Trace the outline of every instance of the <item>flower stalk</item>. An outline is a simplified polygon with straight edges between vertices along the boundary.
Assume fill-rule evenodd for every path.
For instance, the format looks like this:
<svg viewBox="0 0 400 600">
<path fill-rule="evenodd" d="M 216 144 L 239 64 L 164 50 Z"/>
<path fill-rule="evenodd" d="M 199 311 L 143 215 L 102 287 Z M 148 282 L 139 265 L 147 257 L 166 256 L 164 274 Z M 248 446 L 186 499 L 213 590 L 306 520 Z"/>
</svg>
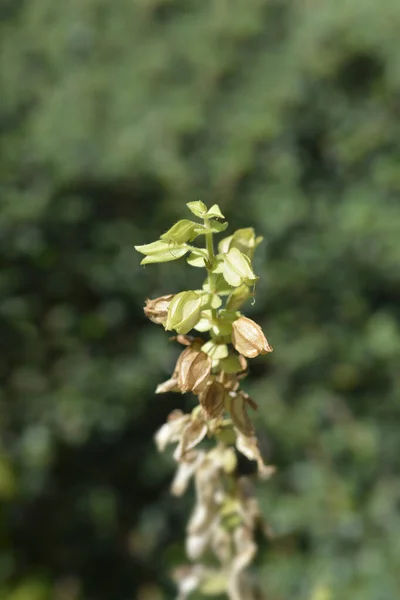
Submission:
<svg viewBox="0 0 400 600">
<path fill-rule="evenodd" d="M 189 209 L 201 222 L 185 219 L 178 221 L 155 242 L 135 248 L 144 255 L 143 264 L 176 260 L 185 256 L 191 266 L 206 269 L 207 276 L 201 289 L 185 291 L 146 301 L 145 313 L 151 321 L 177 333 L 175 340 L 184 346 L 170 379 L 157 386 L 156 393 L 177 392 L 193 392 L 199 401 L 188 415 L 174 410 L 154 437 L 159 451 L 164 451 L 169 444 L 175 444 L 174 457 L 178 467 L 171 488 L 173 495 L 181 496 L 193 478 L 196 495 L 195 506 L 187 526 L 186 549 L 190 564 L 176 569 L 175 578 L 178 588 L 177 600 L 186 600 L 194 590 L 211 597 L 225 592 L 230 600 L 252 600 L 257 592 L 247 576 L 247 569 L 256 554 L 255 532 L 257 528 L 266 529 L 249 479 L 238 475 L 237 452 L 256 463 L 259 478 L 267 479 L 275 470 L 264 463 L 247 409 L 257 409 L 256 404 L 240 386 L 247 373 L 247 359 L 271 352 L 272 348 L 259 325 L 238 311 L 251 295 L 251 288 L 258 279 L 253 270 L 252 260 L 255 249 L 263 238 L 256 237 L 253 228 L 240 229 L 220 241 L 217 254 L 214 249 L 214 234 L 223 232 L 228 226 L 218 205 L 209 208 L 200 201 L 187 203 Z M 216 445 L 210 449 L 204 442 L 205 438 L 214 439 Z M 203 239 L 203 246 L 192 245 L 193 240 Z"/>
</svg>

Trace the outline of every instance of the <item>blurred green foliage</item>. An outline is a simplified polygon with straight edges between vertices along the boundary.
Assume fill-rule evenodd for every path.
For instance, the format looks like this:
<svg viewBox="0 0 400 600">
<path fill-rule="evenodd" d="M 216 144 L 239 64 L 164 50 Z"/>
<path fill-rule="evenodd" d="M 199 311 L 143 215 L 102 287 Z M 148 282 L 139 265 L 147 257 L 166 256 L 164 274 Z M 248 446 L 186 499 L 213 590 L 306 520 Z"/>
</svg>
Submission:
<svg viewBox="0 0 400 600">
<path fill-rule="evenodd" d="M 183 558 L 182 535 L 192 500 L 170 498 L 168 488 L 173 466 L 156 455 L 151 436 L 172 409 L 191 402 L 174 395 L 161 399 L 153 397 L 156 383 L 168 377 L 177 352 L 163 331 L 147 324 L 141 310 L 145 297 L 178 291 L 192 285 L 193 271 L 175 263 L 142 269 L 132 245 L 152 241 L 177 218 L 186 216 L 183 203 L 200 198 L 210 204 L 218 201 L 233 227 L 254 226 L 266 239 L 256 257 L 257 301 L 247 312 L 263 325 L 275 353 L 256 360 L 246 389 L 259 401 L 258 429 L 266 456 L 279 468 L 276 477 L 258 487 L 263 510 L 277 536 L 273 542 L 264 543 L 255 569 L 269 600 L 396 600 L 400 586 L 400 202 L 400 41 L 400 4 L 391 0 L 298 0 L 70 0 L 2 0 L 0 7 L 1 70 L 0 247 L 1 440 L 0 471 L 0 599 L 9 600 L 160 600 L 174 598 L 168 571 Z"/>
</svg>

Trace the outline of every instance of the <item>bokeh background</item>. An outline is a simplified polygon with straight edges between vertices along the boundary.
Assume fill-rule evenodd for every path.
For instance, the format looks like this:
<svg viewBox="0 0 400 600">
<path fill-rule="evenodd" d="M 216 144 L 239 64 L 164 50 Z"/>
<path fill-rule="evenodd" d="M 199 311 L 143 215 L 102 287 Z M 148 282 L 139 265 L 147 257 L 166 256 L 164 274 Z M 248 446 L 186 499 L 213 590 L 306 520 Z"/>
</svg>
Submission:
<svg viewBox="0 0 400 600">
<path fill-rule="evenodd" d="M 255 266 L 260 279 L 256 302 L 246 313 L 261 322 L 275 352 L 254 361 L 245 388 L 260 404 L 256 423 L 265 456 L 279 468 L 275 478 L 257 487 L 262 509 L 276 535 L 274 542 L 263 542 L 255 568 L 268 600 L 397 600 L 400 586 L 400 3 L 391 0 L 144 0 L 1 0 L 0 317 L 0 598 L 6 600 L 172 600 L 175 594 L 168 572 L 184 558 L 182 540 L 192 498 L 172 499 L 167 489 L 175 466 L 169 456 L 158 457 L 151 436 L 173 408 L 192 405 L 178 395 L 154 396 L 155 384 L 167 378 L 178 352 L 161 329 L 144 320 L 143 299 L 199 285 L 200 273 L 181 262 L 142 268 L 132 246 L 154 240 L 177 219 L 187 216 L 185 202 L 201 199 L 208 204 L 219 203 L 232 228 L 252 226 L 267 240 L 258 250 Z"/>
</svg>

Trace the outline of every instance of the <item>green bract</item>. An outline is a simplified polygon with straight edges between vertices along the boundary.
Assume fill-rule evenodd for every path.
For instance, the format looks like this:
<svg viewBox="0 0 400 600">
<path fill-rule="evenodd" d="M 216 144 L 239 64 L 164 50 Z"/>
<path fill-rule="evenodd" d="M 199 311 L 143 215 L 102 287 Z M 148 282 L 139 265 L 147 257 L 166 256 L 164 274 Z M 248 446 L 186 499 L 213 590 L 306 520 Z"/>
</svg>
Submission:
<svg viewBox="0 0 400 600">
<path fill-rule="evenodd" d="M 166 262 L 176 260 L 184 256 L 189 251 L 189 247 L 184 244 L 176 244 L 159 240 L 158 241 L 145 245 L 135 246 L 135 250 L 147 256 L 140 263 L 144 264 Z"/>
<path fill-rule="evenodd" d="M 202 297 L 194 291 L 186 291 L 175 295 L 169 305 L 168 314 L 165 326 L 165 330 L 174 330 L 180 334 L 186 334 L 193 328 L 199 320 L 203 301 Z"/>
</svg>

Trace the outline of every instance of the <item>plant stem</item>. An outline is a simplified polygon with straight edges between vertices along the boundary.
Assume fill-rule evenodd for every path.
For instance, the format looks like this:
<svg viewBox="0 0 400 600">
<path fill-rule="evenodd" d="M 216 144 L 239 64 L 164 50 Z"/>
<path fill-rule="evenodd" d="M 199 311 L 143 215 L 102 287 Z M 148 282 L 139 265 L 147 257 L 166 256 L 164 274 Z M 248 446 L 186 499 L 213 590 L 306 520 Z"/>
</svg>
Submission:
<svg viewBox="0 0 400 600">
<path fill-rule="evenodd" d="M 211 293 L 215 293 L 215 279 L 214 274 L 211 269 L 215 262 L 214 246 L 213 239 L 213 235 L 212 231 L 205 234 L 206 244 L 206 249 L 208 254 L 208 258 L 209 266 L 207 266 L 208 276 L 208 282 Z M 212 308 L 211 311 L 213 320 L 217 318 L 217 313 L 216 309 Z M 209 219 L 205 217 L 204 221 L 204 225 L 207 229 L 209 226 Z"/>
</svg>

